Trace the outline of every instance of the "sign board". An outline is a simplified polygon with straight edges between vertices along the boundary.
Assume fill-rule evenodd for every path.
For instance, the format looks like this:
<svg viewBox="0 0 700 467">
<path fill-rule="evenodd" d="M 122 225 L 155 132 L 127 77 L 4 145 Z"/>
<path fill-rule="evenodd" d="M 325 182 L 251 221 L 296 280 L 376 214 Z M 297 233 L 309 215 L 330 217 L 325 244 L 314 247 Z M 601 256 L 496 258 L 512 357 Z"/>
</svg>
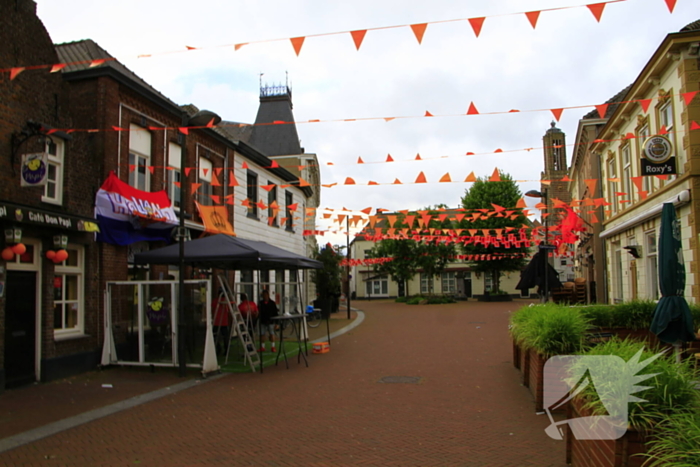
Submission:
<svg viewBox="0 0 700 467">
<path fill-rule="evenodd" d="M 671 142 L 665 135 L 657 135 L 648 138 L 643 142 L 642 149 L 643 157 L 641 160 L 641 176 L 666 175 L 677 174 L 676 158 L 673 154 L 673 147 Z"/>
<path fill-rule="evenodd" d="M 31 224 L 46 227 L 53 227 L 72 231 L 91 232 L 99 232 L 99 227 L 98 222 L 94 219 L 84 218 L 72 215 L 63 214 L 4 202 L 0 202 L 0 221 L 7 219 L 14 223 Z"/>
<path fill-rule="evenodd" d="M 48 153 L 32 153 L 22 155 L 20 175 L 21 175 L 21 186 L 26 187 L 45 186 L 48 180 Z"/>
</svg>

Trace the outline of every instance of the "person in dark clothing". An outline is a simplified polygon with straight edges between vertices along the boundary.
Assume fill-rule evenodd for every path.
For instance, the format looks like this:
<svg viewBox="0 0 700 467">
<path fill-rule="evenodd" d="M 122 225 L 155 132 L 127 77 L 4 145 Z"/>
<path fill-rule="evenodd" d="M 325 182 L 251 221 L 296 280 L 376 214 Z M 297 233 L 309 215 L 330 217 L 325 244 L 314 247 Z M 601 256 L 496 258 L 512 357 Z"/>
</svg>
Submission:
<svg viewBox="0 0 700 467">
<path fill-rule="evenodd" d="M 271 351 L 276 353 L 275 340 L 275 327 L 271 318 L 278 315 L 278 309 L 276 303 L 270 299 L 269 292 L 268 290 L 263 290 L 262 298 L 258 305 L 259 314 L 260 350 L 261 353 L 265 351 L 265 335 L 268 335 L 271 345 Z"/>
</svg>

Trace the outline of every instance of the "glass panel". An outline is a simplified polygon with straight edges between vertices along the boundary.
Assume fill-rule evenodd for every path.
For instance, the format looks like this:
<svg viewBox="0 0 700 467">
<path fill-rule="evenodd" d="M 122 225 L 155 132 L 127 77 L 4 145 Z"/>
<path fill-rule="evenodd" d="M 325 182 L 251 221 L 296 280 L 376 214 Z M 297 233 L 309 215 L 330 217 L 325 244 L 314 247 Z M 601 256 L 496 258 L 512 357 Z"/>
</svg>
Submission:
<svg viewBox="0 0 700 467">
<path fill-rule="evenodd" d="M 647 236 L 648 244 L 648 248 L 649 254 L 658 252 L 657 251 L 657 247 L 656 236 L 655 234 L 651 234 Z"/>
<path fill-rule="evenodd" d="M 66 305 L 66 329 L 74 328 L 78 326 L 78 310 L 79 306 L 78 303 L 71 303 Z"/>
<path fill-rule="evenodd" d="M 54 278 L 54 283 L 53 281 L 54 289 L 54 300 L 62 300 L 63 296 L 63 286 L 64 276 L 62 275 L 56 275 Z"/>
<path fill-rule="evenodd" d="M 19 262 L 22 263 L 28 263 L 30 264 L 34 262 L 34 246 L 30 244 L 26 244 L 26 252 L 19 256 Z"/>
<path fill-rule="evenodd" d="M 56 156 L 57 154 L 57 146 L 55 142 L 49 140 L 47 143 L 46 151 L 51 155 Z"/>
<path fill-rule="evenodd" d="M 55 304 L 54 307 L 54 329 L 62 329 L 63 327 L 63 304 Z"/>
<path fill-rule="evenodd" d="M 366 287 L 366 293 L 368 296 L 371 295 L 371 282 L 367 282 L 365 283 Z"/>
<path fill-rule="evenodd" d="M 78 300 L 78 277 L 74 275 L 65 275 L 65 300 Z"/>
<path fill-rule="evenodd" d="M 69 255 L 67 259 L 66 259 L 64 263 L 66 266 L 77 267 L 79 263 L 78 262 L 79 259 L 78 254 L 78 250 L 74 249 L 67 249 L 67 251 Z"/>
<path fill-rule="evenodd" d="M 388 281 L 384 280 L 383 282 L 382 280 L 381 286 L 382 290 L 382 294 L 388 294 Z"/>
</svg>

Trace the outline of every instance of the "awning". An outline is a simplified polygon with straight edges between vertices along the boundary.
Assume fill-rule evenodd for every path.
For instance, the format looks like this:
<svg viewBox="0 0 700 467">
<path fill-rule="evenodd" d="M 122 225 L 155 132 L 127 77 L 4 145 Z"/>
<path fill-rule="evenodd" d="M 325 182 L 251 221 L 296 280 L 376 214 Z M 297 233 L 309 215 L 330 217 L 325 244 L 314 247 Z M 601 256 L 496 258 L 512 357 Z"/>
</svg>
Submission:
<svg viewBox="0 0 700 467">
<path fill-rule="evenodd" d="M 90 218 L 54 212 L 46 210 L 14 204 L 8 202 L 0 201 L 0 221 L 7 221 L 13 223 L 34 225 L 72 231 L 87 232 L 99 232 L 99 224 L 97 220 Z"/>
</svg>

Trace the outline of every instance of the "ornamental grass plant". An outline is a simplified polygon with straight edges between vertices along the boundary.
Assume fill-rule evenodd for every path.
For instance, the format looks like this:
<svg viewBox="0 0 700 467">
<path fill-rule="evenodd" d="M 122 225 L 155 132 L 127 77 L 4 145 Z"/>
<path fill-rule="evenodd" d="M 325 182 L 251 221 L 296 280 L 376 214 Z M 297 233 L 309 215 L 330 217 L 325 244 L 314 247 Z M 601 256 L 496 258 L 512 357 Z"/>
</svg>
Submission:
<svg viewBox="0 0 700 467">
<path fill-rule="evenodd" d="M 603 360 L 602 364 L 596 366 L 593 384 L 585 386 L 577 396 L 583 404 L 583 408 L 590 411 L 592 415 L 619 415 L 611 412 L 611 405 L 605 406 L 602 400 L 625 402 L 630 395 L 643 400 L 632 399 L 629 403 L 615 406 L 627 411 L 629 424 L 637 430 L 649 430 L 660 424 L 670 417 L 674 417 L 700 409 L 700 400 L 694 375 L 689 362 L 676 363 L 673 355 L 668 353 L 661 354 L 653 350 L 646 349 L 643 343 L 627 339 L 623 340 L 614 339 L 588 349 L 581 355 L 590 356 L 618 356 L 626 363 L 621 366 L 618 359 Z M 581 358 L 570 369 L 573 374 L 583 374 L 582 368 L 577 369 L 575 365 L 586 365 L 590 362 Z M 636 377 L 640 375 L 654 375 L 646 379 Z"/>
<path fill-rule="evenodd" d="M 624 302 L 611 306 L 611 327 L 616 328 L 623 328 L 632 330 L 649 329 L 651 324 L 656 306 L 656 302 L 651 300 L 643 300 L 637 299 Z"/>
<path fill-rule="evenodd" d="M 649 449 L 646 455 L 647 460 L 644 464 L 645 467 L 675 466 L 684 467 L 700 467 L 700 413 L 685 412 L 665 419 L 658 425 L 654 438 L 648 442 Z"/>
<path fill-rule="evenodd" d="M 511 333 L 518 344 L 525 349 L 532 349 L 545 356 L 559 355 L 576 353 L 581 350 L 586 332 L 590 325 L 588 319 L 575 307 L 563 306 L 551 303 L 522 308 L 511 317 Z"/>
</svg>

